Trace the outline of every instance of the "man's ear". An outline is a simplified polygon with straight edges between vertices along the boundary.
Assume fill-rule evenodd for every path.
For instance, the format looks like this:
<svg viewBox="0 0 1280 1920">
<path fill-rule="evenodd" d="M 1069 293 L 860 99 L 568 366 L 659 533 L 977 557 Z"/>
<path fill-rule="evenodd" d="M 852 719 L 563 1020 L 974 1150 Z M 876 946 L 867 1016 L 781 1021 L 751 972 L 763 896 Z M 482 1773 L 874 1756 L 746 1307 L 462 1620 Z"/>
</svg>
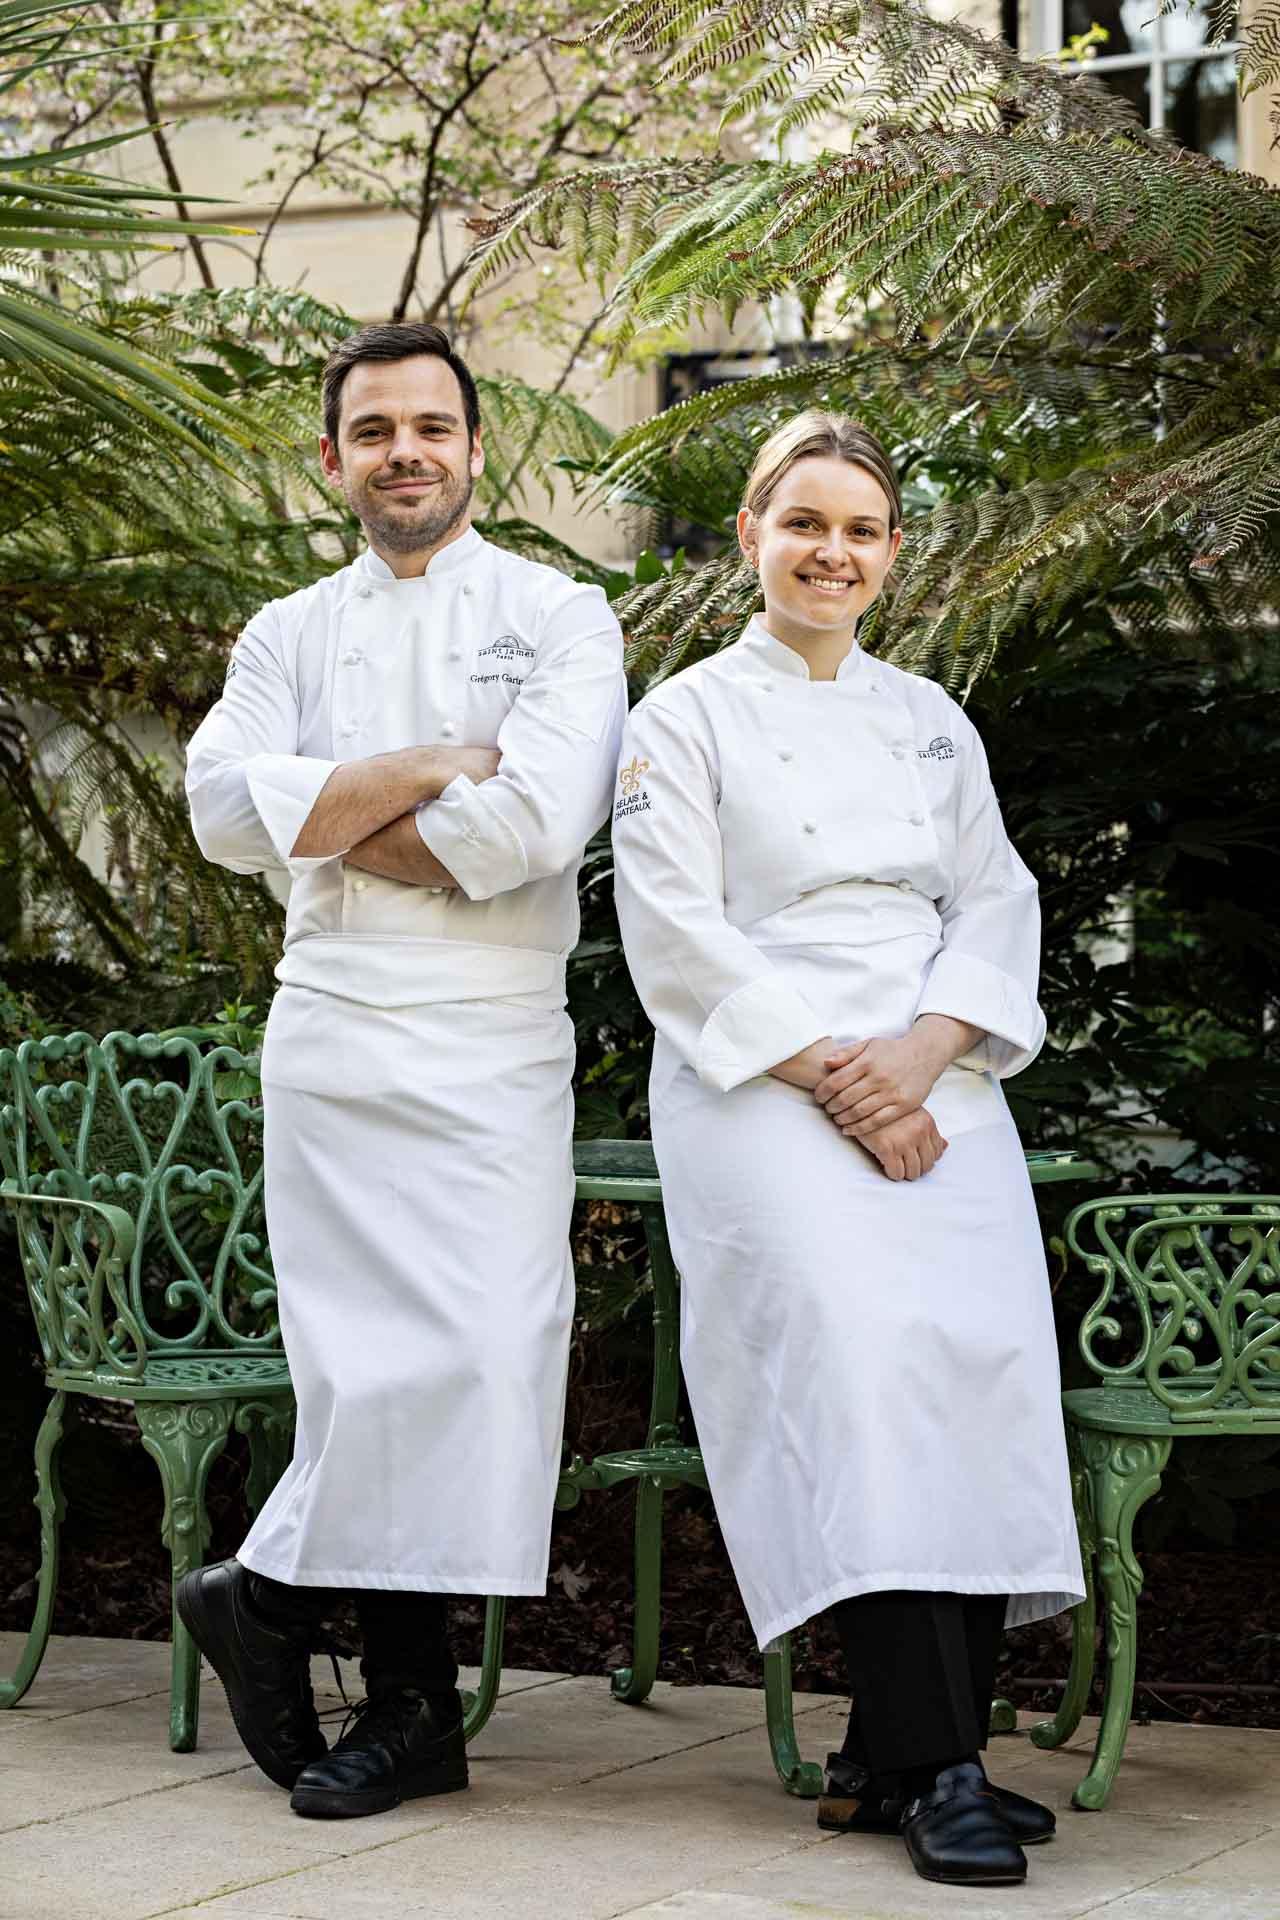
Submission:
<svg viewBox="0 0 1280 1920">
<path fill-rule="evenodd" d="M 326 434 L 319 436 L 319 448 L 322 470 L 331 485 L 340 485 L 342 474 L 341 463 L 336 444 L 330 440 Z"/>
<path fill-rule="evenodd" d="M 485 453 L 482 441 L 482 429 L 478 426 L 473 437 L 470 458 L 470 468 L 473 479 L 477 477 L 485 470 Z"/>
</svg>

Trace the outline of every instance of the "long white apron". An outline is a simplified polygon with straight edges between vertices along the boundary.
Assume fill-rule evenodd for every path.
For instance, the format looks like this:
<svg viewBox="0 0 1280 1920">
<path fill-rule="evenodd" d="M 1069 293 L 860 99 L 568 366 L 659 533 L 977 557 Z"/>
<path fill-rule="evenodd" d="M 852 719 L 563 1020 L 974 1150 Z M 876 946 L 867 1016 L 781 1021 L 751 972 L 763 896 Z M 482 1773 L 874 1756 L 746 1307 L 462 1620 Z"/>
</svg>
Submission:
<svg viewBox="0 0 1280 1920">
<path fill-rule="evenodd" d="M 572 1024 L 551 995 L 379 1008 L 286 985 L 272 1003 L 263 1055 L 267 1221 L 278 1276 L 281 1325 L 299 1410 L 294 1456 L 237 1556 L 252 1570 L 291 1584 L 520 1595 L 544 1593 L 551 1517 L 559 1466 L 573 1294 L 568 1236 L 572 1203 Z"/>
<path fill-rule="evenodd" d="M 1032 1621 L 1079 1602 L 1085 1592 L 1070 1496 L 1051 1299 L 1038 1221 L 1020 1143 L 998 1083 L 989 1074 L 949 1068 L 927 1103 L 951 1145 L 922 1180 L 892 1183 L 867 1153 L 842 1136 L 809 1094 L 763 1074 L 725 1092 L 706 1086 L 661 1037 L 656 1044 L 651 1095 L 652 1128 L 673 1252 L 682 1277 L 681 1359 L 719 1523 L 760 1647 L 846 1596 L 897 1589 L 1009 1594 L 1008 1625 Z M 887 888 L 834 887 L 752 934 L 777 968 L 825 1016 L 837 1040 L 907 1028 L 929 942 L 913 925 L 913 901 Z M 868 899 L 874 900 L 880 941 L 864 939 Z M 804 918 L 822 930 L 821 945 L 804 945 Z M 851 945 L 831 938 L 844 919 Z"/>
</svg>

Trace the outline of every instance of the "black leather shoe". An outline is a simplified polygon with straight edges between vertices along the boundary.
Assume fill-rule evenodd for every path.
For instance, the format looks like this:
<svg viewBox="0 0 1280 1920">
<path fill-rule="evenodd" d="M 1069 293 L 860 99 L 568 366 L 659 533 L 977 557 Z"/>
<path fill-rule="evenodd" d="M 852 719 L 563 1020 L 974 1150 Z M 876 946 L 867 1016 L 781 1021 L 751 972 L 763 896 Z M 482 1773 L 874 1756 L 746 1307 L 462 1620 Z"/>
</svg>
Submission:
<svg viewBox="0 0 1280 1920">
<path fill-rule="evenodd" d="M 978 1762 L 966 1760 L 942 1769 L 930 1790 L 916 1795 L 903 1811 L 902 1832 L 915 1871 L 928 1880 L 948 1884 L 992 1885 L 1022 1883 L 1028 1870 L 1025 1855 L 1002 1816 Z"/>
<path fill-rule="evenodd" d="M 180 1581 L 176 1596 L 179 1617 L 224 1686 L 237 1732 L 253 1760 L 275 1784 L 290 1790 L 303 1769 L 327 1751 L 311 1693 L 308 1630 L 301 1620 L 296 1628 L 267 1623 L 251 1605 L 248 1570 L 234 1559 L 192 1570 Z"/>
<path fill-rule="evenodd" d="M 351 1727 L 324 1758 L 307 1767 L 297 1780 L 290 1799 L 295 1813 L 318 1818 L 358 1817 L 389 1810 L 405 1800 L 461 1790 L 469 1785 L 460 1703 L 456 1719 L 441 1712 L 441 1700 L 408 1688 L 375 1694 L 356 1709 Z"/>
<path fill-rule="evenodd" d="M 898 1833 L 906 1800 L 898 1775 L 875 1775 L 838 1752 L 827 1756 L 824 1792 L 818 1802 L 817 1825 L 827 1831 Z M 1017 1842 L 1023 1847 L 1052 1839 L 1056 1831 L 1056 1817 L 1048 1807 L 987 1780 L 986 1789 Z"/>
<path fill-rule="evenodd" d="M 840 1753 L 827 1755 L 824 1789 L 817 1806 L 817 1825 L 827 1831 L 866 1833 L 898 1833 L 905 1801 L 898 1776 L 879 1776 Z"/>
</svg>

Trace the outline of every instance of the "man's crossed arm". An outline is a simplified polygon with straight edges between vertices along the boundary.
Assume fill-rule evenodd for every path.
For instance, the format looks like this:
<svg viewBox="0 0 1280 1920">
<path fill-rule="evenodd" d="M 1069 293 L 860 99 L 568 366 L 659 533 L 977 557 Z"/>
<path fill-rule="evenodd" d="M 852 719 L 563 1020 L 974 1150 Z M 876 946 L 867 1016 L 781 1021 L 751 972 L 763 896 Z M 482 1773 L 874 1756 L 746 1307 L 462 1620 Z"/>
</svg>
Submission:
<svg viewBox="0 0 1280 1920">
<path fill-rule="evenodd" d="M 344 764 L 330 774 L 292 848 L 294 857 L 305 858 L 342 854 L 347 865 L 418 886 L 456 887 L 454 876 L 431 854 L 418 832 L 415 817 L 417 807 L 438 797 L 456 776 L 464 775 L 477 784 L 497 773 L 500 756 L 495 748 L 413 747 Z"/>
</svg>

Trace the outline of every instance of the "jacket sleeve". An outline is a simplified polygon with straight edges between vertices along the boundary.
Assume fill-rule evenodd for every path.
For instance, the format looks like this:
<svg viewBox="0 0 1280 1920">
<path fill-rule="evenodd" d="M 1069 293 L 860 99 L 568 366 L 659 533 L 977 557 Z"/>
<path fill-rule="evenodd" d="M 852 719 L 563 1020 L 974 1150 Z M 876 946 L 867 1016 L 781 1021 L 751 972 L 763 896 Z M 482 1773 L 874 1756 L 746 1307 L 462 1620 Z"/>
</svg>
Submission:
<svg viewBox="0 0 1280 1920">
<path fill-rule="evenodd" d="M 341 853 L 295 859 L 291 850 L 324 785 L 339 762 L 298 755 L 299 713 L 294 688 L 282 656 L 279 620 L 275 607 L 269 604 L 248 624 L 233 649 L 222 696 L 193 735 L 187 750 L 186 789 L 196 841 L 207 858 L 240 874 L 283 869 L 294 876 L 341 857 Z"/>
<path fill-rule="evenodd" d="M 1007 1078 L 1031 1064 L 1043 1046 L 1047 1024 L 1037 1001 L 1040 949 L 1040 919 L 1037 883 L 1008 840 L 980 737 L 964 715 L 953 712 L 964 760 L 958 781 L 955 874 L 951 892 L 939 902 L 944 942 L 930 969 L 916 1013 L 942 1013 L 984 1029 L 982 1039 L 955 1064 Z"/>
<path fill-rule="evenodd" d="M 620 732 L 627 707 L 622 633 L 602 588 L 568 583 L 546 612 L 537 657 L 498 732 L 499 771 L 478 785 L 461 775 L 416 813 L 419 832 L 426 846 L 449 871 L 469 900 L 482 900 L 568 869 L 580 860 L 587 841 L 606 818 Z"/>
<path fill-rule="evenodd" d="M 613 828 L 616 903 L 627 963 L 649 1020 L 710 1087 L 727 1092 L 825 1036 L 830 1029 L 725 914 L 723 864 L 715 779 L 706 754 L 689 730 L 651 698 L 634 710 L 625 729 Z"/>
</svg>

